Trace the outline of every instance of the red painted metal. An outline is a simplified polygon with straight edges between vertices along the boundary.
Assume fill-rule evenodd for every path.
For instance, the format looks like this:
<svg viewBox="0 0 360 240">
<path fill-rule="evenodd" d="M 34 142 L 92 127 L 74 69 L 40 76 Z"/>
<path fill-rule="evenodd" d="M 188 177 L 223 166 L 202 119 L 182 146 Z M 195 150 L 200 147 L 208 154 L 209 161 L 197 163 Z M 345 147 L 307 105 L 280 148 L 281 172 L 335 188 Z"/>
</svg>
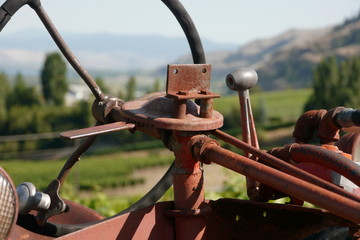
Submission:
<svg viewBox="0 0 360 240">
<path fill-rule="evenodd" d="M 241 117 L 242 139 L 244 142 L 252 146 L 257 149 L 259 149 L 259 145 L 255 127 L 255 123 L 252 112 L 251 107 L 249 92 L 248 88 L 247 90 L 238 92 L 239 97 Z M 254 200 L 259 199 L 259 183 L 248 177 L 246 177 L 247 192 L 249 199 Z M 257 157 L 249 152 L 245 151 L 244 154 L 245 156 L 255 160 L 257 160 Z"/>
<path fill-rule="evenodd" d="M 223 116 L 214 110 L 211 118 L 202 118 L 199 113 L 200 109 L 192 100 L 186 100 L 186 113 L 183 118 L 179 118 L 179 114 L 174 107 L 174 99 L 165 97 L 165 93 L 154 95 L 151 94 L 143 98 L 125 103 L 122 107 L 122 115 L 130 121 L 140 125 L 145 125 L 157 128 L 164 129 L 184 131 L 205 131 L 215 129 L 221 127 L 223 124 Z"/>
<path fill-rule="evenodd" d="M 293 240 L 302 239 L 326 227 L 339 226 L 350 227 L 357 230 L 357 225 L 351 222 L 333 215 L 323 210 L 306 208 L 289 205 L 259 203 L 250 201 L 231 199 L 222 199 L 215 201 L 206 201 L 202 203 L 203 209 L 206 212 L 200 216 L 205 219 L 206 227 L 203 239 L 213 240 L 224 239 L 224 240 L 237 239 L 264 239 L 271 240 L 286 239 Z M 56 239 L 76 240 L 81 239 L 95 240 L 102 239 L 112 240 L 119 239 L 143 239 L 156 240 L 160 239 L 173 240 L 177 239 L 175 233 L 175 222 L 172 214 L 169 218 L 169 211 L 174 208 L 174 202 L 162 202 L 149 207 L 130 213 L 110 219 L 74 233 Z M 14 233 L 10 239 L 39 240 L 49 240 L 55 238 L 32 233 L 16 225 Z M 79 218 L 74 222 L 74 215 L 70 216 L 71 212 L 59 216 L 57 222 L 70 223 L 79 223 Z M 76 213 L 80 216 L 86 216 L 83 211 Z M 90 218 L 86 221 L 95 221 L 99 217 Z M 76 204 L 71 204 L 73 211 L 77 208 Z M 187 214 L 188 217 L 195 217 L 191 214 Z"/>
<path fill-rule="evenodd" d="M 256 84 L 258 77 L 254 70 L 244 69 L 234 72 L 227 77 L 227 84 L 231 89 L 239 91 L 241 111 L 243 142 L 218 130 L 223 125 L 223 115 L 213 110 L 213 99 L 221 96 L 210 91 L 211 64 L 181 65 L 168 65 L 166 93 L 155 93 L 127 103 L 117 98 L 102 93 L 99 87 L 78 62 L 53 25 L 40 4 L 29 3 L 36 11 L 62 52 L 87 84 L 96 98 L 93 107 L 93 115 L 100 124 L 109 123 L 105 125 L 63 133 L 63 137 L 70 139 L 89 137 L 85 143 L 78 148 L 65 164 L 57 179 L 53 180 L 44 192 L 51 195 L 52 204 L 49 210 L 37 213 L 37 221 L 40 226 L 44 225 L 48 219 L 54 223 L 76 224 L 97 221 L 92 226 L 57 239 L 210 239 L 301 239 L 325 227 L 334 226 L 349 226 L 354 236 L 359 237 L 360 198 L 307 172 L 292 165 L 296 165 L 311 172 L 314 166 L 308 165 L 316 163 L 316 167 L 322 167 L 326 170 L 333 169 L 360 185 L 360 169 L 355 163 L 338 153 L 309 145 L 296 145 L 272 150 L 270 154 L 260 150 L 250 103 L 249 88 Z M 138 130 L 162 140 L 175 154 L 175 171 L 173 176 L 174 190 L 174 202 L 166 202 L 155 204 L 146 208 L 104 220 L 99 214 L 72 202 L 64 203 L 58 194 L 61 184 L 80 157 L 95 140 L 96 135 L 126 129 Z M 203 170 L 201 161 L 205 163 L 216 163 L 247 176 L 249 198 L 261 201 L 267 200 L 265 184 L 271 187 L 270 191 L 282 196 L 286 193 L 292 198 L 292 202 L 305 200 L 327 209 L 338 216 L 334 216 L 326 211 L 286 205 L 278 205 L 227 199 L 207 202 L 204 197 Z M 323 110 L 306 112 L 298 121 L 293 134 L 297 143 L 308 143 L 316 129 L 321 143 L 336 144 L 345 152 L 354 156 L 355 161 L 359 160 L 359 134 L 348 135 L 339 141 L 339 127 L 334 121 L 335 115 L 345 108 L 339 107 L 329 111 Z M 186 33 L 196 63 L 205 63 L 205 58 L 200 40 L 189 16 L 177 1 L 164 1 L 174 13 Z M 20 228 L 20 220 L 11 233 L 10 239 L 54 239 Z M 221 148 L 217 142 L 207 136 L 210 131 L 219 138 L 244 150 L 245 157 Z M 66 206 L 70 206 L 70 211 L 64 214 Z M 330 176 L 320 176 L 329 181 Z M 276 168 L 261 163 L 264 162 Z"/>
<path fill-rule="evenodd" d="M 326 209 L 336 214 L 337 215 L 360 224 L 360 203 L 356 202 L 352 200 L 302 180 L 259 163 L 245 157 L 224 149 L 214 144 L 208 144 L 201 156 L 202 159 L 213 162 L 256 180 L 271 187 L 295 197 L 309 202 Z"/>
<path fill-rule="evenodd" d="M 175 234 L 174 219 L 170 217 L 166 217 L 164 213 L 169 209 L 173 209 L 173 202 L 162 202 L 155 205 L 133 212 L 109 219 L 105 221 L 65 236 L 58 238 L 64 240 L 77 240 L 82 239 L 95 240 L 102 239 L 111 240 L 120 239 L 118 240 L 127 239 L 147 239 L 152 240 L 165 239 L 169 240 L 176 239 Z"/>
<path fill-rule="evenodd" d="M 335 120 L 334 122 L 335 116 L 336 114 L 345 109 L 344 107 L 337 107 L 327 112 L 323 117 L 319 125 L 318 131 L 318 135 L 321 144 L 333 144 L 337 141 L 339 140 L 340 136 L 339 131 L 340 127 L 336 125 Z"/>
<path fill-rule="evenodd" d="M 358 128 L 357 131 L 350 132 L 341 137 L 339 141 L 337 141 L 335 145 L 341 150 L 346 153 L 351 154 L 352 158 L 355 162 L 360 162 L 360 133 Z"/>
<path fill-rule="evenodd" d="M 69 212 L 54 216 L 49 219 L 49 221 L 54 223 L 73 224 L 78 224 L 98 221 L 103 219 L 103 217 L 95 211 L 91 209 L 71 201 L 65 200 L 66 204 L 71 207 Z M 21 227 L 15 224 L 14 229 L 11 233 L 9 240 L 48 240 L 55 238 L 35 233 Z"/>
<path fill-rule="evenodd" d="M 210 92 L 211 64 L 190 64 L 186 65 L 172 64 L 168 65 L 167 80 L 166 92 L 168 97 L 173 98 L 178 100 L 195 99 L 206 99 L 219 97 L 221 96 Z"/>
<path fill-rule="evenodd" d="M 191 155 L 192 142 L 195 138 L 192 133 L 180 132 L 173 132 L 172 138 L 170 141 L 170 145 L 175 155 L 175 168 L 176 170 L 173 176 L 174 200 L 174 204 L 175 210 L 186 211 L 199 211 L 205 199 L 204 195 L 203 178 L 203 170 L 200 162 Z M 198 216 L 177 215 L 175 219 L 175 225 L 176 239 L 180 240 L 195 239 L 203 239 L 206 224 L 204 217 Z"/>
<path fill-rule="evenodd" d="M 321 121 L 324 116 L 327 112 L 327 110 L 322 109 L 320 110 L 313 110 L 305 112 L 301 117 L 299 117 L 295 125 L 293 136 L 295 138 L 295 142 L 300 143 L 308 143 L 311 139 L 312 141 L 315 132 L 319 127 Z"/>
<path fill-rule="evenodd" d="M 359 186 L 360 186 L 360 167 L 353 161 L 346 157 L 341 154 L 323 147 L 311 145 L 293 145 L 290 149 L 290 157 L 296 162 L 309 162 L 318 164 L 339 173 L 347 178 Z"/>
<path fill-rule="evenodd" d="M 257 149 L 230 135 L 218 130 L 212 132 L 213 135 L 219 138 L 224 141 L 229 143 L 235 146 L 250 152 L 261 159 L 263 161 L 285 172 L 286 173 L 304 180 L 328 190 L 346 197 L 355 201 L 360 202 L 360 197 L 359 197 L 344 190 L 343 189 L 324 180 L 300 169 L 272 155 Z"/>
</svg>

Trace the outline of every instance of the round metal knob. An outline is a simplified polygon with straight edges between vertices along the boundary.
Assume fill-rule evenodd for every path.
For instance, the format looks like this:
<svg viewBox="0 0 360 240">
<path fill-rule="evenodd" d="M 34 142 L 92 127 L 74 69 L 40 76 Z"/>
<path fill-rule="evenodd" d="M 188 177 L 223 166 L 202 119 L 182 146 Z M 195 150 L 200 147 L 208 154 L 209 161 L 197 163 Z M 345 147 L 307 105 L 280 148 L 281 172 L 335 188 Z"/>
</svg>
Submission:
<svg viewBox="0 0 360 240">
<path fill-rule="evenodd" d="M 241 68 L 228 74 L 226 78 L 226 83 L 229 89 L 236 91 L 243 91 L 247 90 L 251 88 L 256 84 L 258 80 L 258 76 L 255 70 L 254 70 L 250 68 Z"/>
<path fill-rule="evenodd" d="M 19 213 L 22 214 L 26 214 L 32 210 L 45 210 L 49 208 L 51 203 L 51 200 L 49 195 L 41 192 L 38 192 L 33 184 L 28 182 L 24 182 L 26 183 L 21 183 L 17 188 L 16 190 L 18 195 L 19 203 Z"/>
</svg>

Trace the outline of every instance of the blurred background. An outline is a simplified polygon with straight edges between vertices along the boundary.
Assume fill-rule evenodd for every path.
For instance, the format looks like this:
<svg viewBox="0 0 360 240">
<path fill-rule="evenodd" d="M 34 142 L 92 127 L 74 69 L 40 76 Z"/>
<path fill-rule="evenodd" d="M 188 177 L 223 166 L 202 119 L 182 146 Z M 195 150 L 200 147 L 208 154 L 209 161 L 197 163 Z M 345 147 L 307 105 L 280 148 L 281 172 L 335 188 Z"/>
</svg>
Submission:
<svg viewBox="0 0 360 240">
<path fill-rule="evenodd" d="M 192 18 L 202 39 L 208 63 L 212 64 L 212 91 L 222 94 L 222 98 L 215 101 L 215 109 L 221 112 L 225 118 L 223 130 L 237 136 L 241 136 L 239 106 L 237 96 L 227 88 L 224 79 L 228 73 L 240 67 L 253 67 L 259 74 L 259 84 L 251 90 L 251 98 L 261 147 L 265 149 L 291 142 L 293 126 L 299 116 L 306 110 L 323 108 L 328 109 L 341 105 L 354 108 L 360 108 L 360 101 L 357 97 L 360 86 L 360 4 L 357 0 L 310 1 L 260 0 L 254 1 L 232 0 L 215 1 L 195 0 L 183 0 L 183 4 Z M 26 5 L 16 13 L 0 34 L 0 165 L 10 173 L 16 184 L 25 181 L 33 182 L 40 189 L 44 188 L 57 174 L 65 160 L 79 143 L 59 139 L 58 134 L 62 131 L 92 126 L 94 122 L 90 108 L 93 98 L 86 86 L 63 58 L 32 9 Z M 129 101 L 150 92 L 165 90 L 166 66 L 170 63 L 191 63 L 190 50 L 180 26 L 162 1 L 127 1 L 105 0 L 100 3 L 94 0 L 56 1 L 43 0 L 43 6 L 63 37 L 80 61 L 105 92 Z M 165 149 L 160 142 L 138 133 L 121 132 L 102 136 L 77 165 L 63 189 L 62 196 L 85 204 L 109 215 L 121 210 L 147 191 L 162 175 L 173 160 L 172 153 Z M 207 197 L 246 197 L 242 178 L 219 167 L 206 166 L 205 172 Z M 57 82 L 61 88 L 52 89 L 50 82 Z M 171 191 L 165 198 L 172 198 Z"/>
</svg>

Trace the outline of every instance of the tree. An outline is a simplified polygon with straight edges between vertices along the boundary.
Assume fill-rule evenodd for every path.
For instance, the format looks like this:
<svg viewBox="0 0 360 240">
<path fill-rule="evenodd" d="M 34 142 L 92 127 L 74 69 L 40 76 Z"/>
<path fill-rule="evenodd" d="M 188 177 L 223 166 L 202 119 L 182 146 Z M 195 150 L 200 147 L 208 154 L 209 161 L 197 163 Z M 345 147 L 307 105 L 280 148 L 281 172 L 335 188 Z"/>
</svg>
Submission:
<svg viewBox="0 0 360 240">
<path fill-rule="evenodd" d="M 339 76 L 338 65 L 337 61 L 335 57 L 331 57 L 324 60 L 315 68 L 313 75 L 313 94 L 308 101 L 306 105 L 306 110 L 313 109 L 323 108 L 328 109 L 337 106 L 337 101 L 335 97 L 339 81 Z"/>
<path fill-rule="evenodd" d="M 37 106 L 41 104 L 41 97 L 39 93 L 37 92 L 35 87 L 31 86 L 27 86 L 26 82 L 25 82 L 22 74 L 18 73 L 15 78 L 15 83 L 14 87 L 12 91 L 8 96 L 7 100 L 7 104 L 8 108 L 10 108 L 14 106 L 21 106 L 26 107 Z"/>
<path fill-rule="evenodd" d="M 358 93 L 360 90 L 360 58 L 352 58 L 339 63 L 333 56 L 324 60 L 315 68 L 313 76 L 313 92 L 305 106 L 305 110 L 324 108 L 329 109 L 339 106 L 343 106 L 355 108 L 360 107 L 360 100 L 358 97 Z"/>
<path fill-rule="evenodd" d="M 148 89 L 147 93 L 148 92 L 149 93 L 153 92 L 157 92 L 161 91 L 161 83 L 159 78 L 156 78 L 154 82 L 152 87 Z"/>
<path fill-rule="evenodd" d="M 105 82 L 103 78 L 99 77 L 96 77 L 95 80 L 97 84 L 100 88 L 103 93 L 107 93 L 108 95 L 109 91 L 109 88 L 107 87 Z"/>
<path fill-rule="evenodd" d="M 47 54 L 45 62 L 43 67 L 41 71 L 41 80 L 43 96 L 48 104 L 63 105 L 65 101 L 65 95 L 68 89 L 68 85 L 66 75 L 66 64 L 59 53 L 58 52 Z"/>
<path fill-rule="evenodd" d="M 126 85 L 126 101 L 127 101 L 135 99 L 136 83 L 136 78 L 133 76 L 131 76 L 128 81 Z"/>
<path fill-rule="evenodd" d="M 1 133 L 4 128 L 4 125 L 6 121 L 7 117 L 7 100 L 11 90 L 8 80 L 7 75 L 4 73 L 0 73 L 0 115 L 0 131 Z"/>
</svg>

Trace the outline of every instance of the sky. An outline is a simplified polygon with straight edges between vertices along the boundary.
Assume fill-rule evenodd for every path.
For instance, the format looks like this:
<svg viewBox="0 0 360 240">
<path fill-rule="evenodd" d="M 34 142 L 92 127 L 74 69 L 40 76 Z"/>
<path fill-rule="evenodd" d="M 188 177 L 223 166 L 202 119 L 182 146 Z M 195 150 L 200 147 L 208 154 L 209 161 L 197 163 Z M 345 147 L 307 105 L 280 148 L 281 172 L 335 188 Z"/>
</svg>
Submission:
<svg viewBox="0 0 360 240">
<path fill-rule="evenodd" d="M 221 43 L 234 43 L 240 45 L 256 39 L 271 37 L 290 29 L 313 29 L 341 23 L 347 18 L 357 15 L 360 10 L 360 1 L 356 0 L 304 0 L 298 1 L 280 0 L 184 0 L 182 2 L 195 23 L 201 37 Z M 159 0 L 76 0 L 42 0 L 42 5 L 60 32 L 75 32 L 96 33 L 101 32 L 121 34 L 152 34 L 170 36 L 184 36 L 181 28 L 165 5 Z M 16 13 L 1 33 L 7 34 L 28 29 L 44 29 L 33 10 L 26 5 Z M 4 0 L 0 0 L 1 5 Z"/>
</svg>

